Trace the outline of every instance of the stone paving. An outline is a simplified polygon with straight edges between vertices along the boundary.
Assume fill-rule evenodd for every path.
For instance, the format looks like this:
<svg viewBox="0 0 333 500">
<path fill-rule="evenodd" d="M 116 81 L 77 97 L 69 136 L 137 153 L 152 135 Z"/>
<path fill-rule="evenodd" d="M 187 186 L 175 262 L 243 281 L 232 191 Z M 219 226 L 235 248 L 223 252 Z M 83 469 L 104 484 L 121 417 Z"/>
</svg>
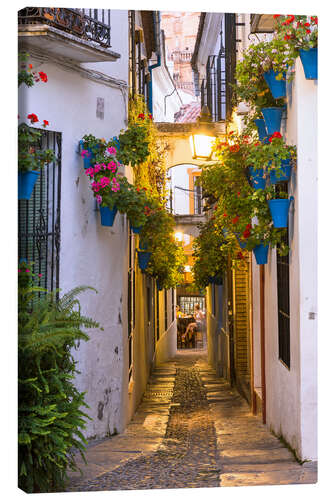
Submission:
<svg viewBox="0 0 333 500">
<path fill-rule="evenodd" d="M 298 484 L 315 483 L 317 479 L 316 463 L 299 464 L 291 453 L 261 422 L 260 418 L 252 415 L 246 401 L 207 365 L 205 351 L 187 350 L 179 353 L 173 360 L 155 368 L 142 401 L 133 419 L 124 433 L 89 445 L 86 455 L 88 466 L 77 460 L 83 471 L 83 477 L 76 473 L 71 473 L 67 491 L 98 491 L 173 488 L 188 488 L 253 485 Z"/>
</svg>

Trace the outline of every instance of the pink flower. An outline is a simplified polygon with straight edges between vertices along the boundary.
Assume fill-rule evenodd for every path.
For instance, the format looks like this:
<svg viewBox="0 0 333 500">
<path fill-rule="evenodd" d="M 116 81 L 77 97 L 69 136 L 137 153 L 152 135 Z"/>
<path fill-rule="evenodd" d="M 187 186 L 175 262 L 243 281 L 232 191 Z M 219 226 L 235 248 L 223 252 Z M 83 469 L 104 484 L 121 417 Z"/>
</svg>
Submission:
<svg viewBox="0 0 333 500">
<path fill-rule="evenodd" d="M 89 168 L 85 170 L 85 174 L 88 176 L 94 177 L 94 170 L 93 168 Z"/>
<path fill-rule="evenodd" d="M 40 278 L 44 275 L 40 273 L 41 274 L 38 274 L 39 279 Z"/>
<path fill-rule="evenodd" d="M 18 269 L 19 274 L 21 271 L 21 269 Z"/>
<path fill-rule="evenodd" d="M 27 274 L 28 273 L 31 271 L 28 269 L 25 270 Z"/>
<path fill-rule="evenodd" d="M 98 204 L 101 204 L 102 202 L 102 197 L 100 195 L 96 195 L 96 200 Z"/>
<path fill-rule="evenodd" d="M 86 157 L 84 156 L 89 157 L 89 151 L 84 149 L 81 151 L 81 154 L 82 158 Z"/>
<path fill-rule="evenodd" d="M 95 182 L 95 180 L 92 184 L 92 189 L 94 192 L 98 192 L 100 188 L 100 184 L 99 182 Z"/>
<path fill-rule="evenodd" d="M 110 147 L 106 149 L 108 150 L 107 151 L 111 154 L 114 155 L 112 154 L 116 154 L 116 149 L 114 147 Z"/>
<path fill-rule="evenodd" d="M 98 173 L 101 169 L 101 165 L 100 164 L 96 164 L 94 168 L 94 173 Z"/>
<path fill-rule="evenodd" d="M 116 163 L 113 161 L 112 161 L 108 163 L 107 168 L 112 171 L 113 174 L 116 171 L 117 167 Z"/>
<path fill-rule="evenodd" d="M 102 177 L 100 180 L 100 184 L 102 188 L 103 188 L 110 184 L 110 179 L 107 177 Z"/>
</svg>

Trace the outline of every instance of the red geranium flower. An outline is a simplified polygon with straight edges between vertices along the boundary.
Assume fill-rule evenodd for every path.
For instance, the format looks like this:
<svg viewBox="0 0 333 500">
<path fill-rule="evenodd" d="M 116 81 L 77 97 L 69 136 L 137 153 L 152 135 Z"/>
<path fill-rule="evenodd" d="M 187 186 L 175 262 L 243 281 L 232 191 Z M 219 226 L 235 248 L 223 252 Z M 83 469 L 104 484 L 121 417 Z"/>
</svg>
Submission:
<svg viewBox="0 0 333 500">
<path fill-rule="evenodd" d="M 148 116 L 151 121 L 153 118 L 152 114 L 149 114 Z"/>
<path fill-rule="evenodd" d="M 273 15 L 273 18 L 276 19 L 280 17 L 280 15 Z"/>
<path fill-rule="evenodd" d="M 138 116 L 138 118 L 144 120 L 145 119 L 145 115 L 142 113 L 141 112 Z"/>
<path fill-rule="evenodd" d="M 49 122 L 47 120 L 43 120 L 43 126 L 45 127 L 49 125 Z"/>
<path fill-rule="evenodd" d="M 269 142 L 273 142 L 271 141 L 275 138 L 277 138 L 281 139 L 282 138 L 282 134 L 281 136 L 280 132 L 276 132 L 278 131 L 274 132 L 270 138 L 269 137 Z"/>
<path fill-rule="evenodd" d="M 237 255 L 237 259 L 244 259 L 244 256 L 242 252 L 238 252 Z"/>
<path fill-rule="evenodd" d="M 28 117 L 26 118 L 30 119 L 31 123 L 34 123 L 39 121 L 39 120 L 36 114 L 32 113 L 26 116 Z"/>
<path fill-rule="evenodd" d="M 227 217 L 227 213 L 225 212 L 224 211 L 223 217 Z"/>
<path fill-rule="evenodd" d="M 235 216 L 232 220 L 232 224 L 236 224 L 238 222 L 239 218 L 238 214 L 237 216 Z"/>
<path fill-rule="evenodd" d="M 232 152 L 238 152 L 240 148 L 238 144 L 236 144 L 231 146 L 230 146 L 229 150 Z"/>
<path fill-rule="evenodd" d="M 39 76 L 42 81 L 46 83 L 48 80 L 47 74 L 41 71 L 40 73 L 39 71 Z"/>
<path fill-rule="evenodd" d="M 140 192 L 140 188 L 136 188 L 137 192 Z"/>
</svg>

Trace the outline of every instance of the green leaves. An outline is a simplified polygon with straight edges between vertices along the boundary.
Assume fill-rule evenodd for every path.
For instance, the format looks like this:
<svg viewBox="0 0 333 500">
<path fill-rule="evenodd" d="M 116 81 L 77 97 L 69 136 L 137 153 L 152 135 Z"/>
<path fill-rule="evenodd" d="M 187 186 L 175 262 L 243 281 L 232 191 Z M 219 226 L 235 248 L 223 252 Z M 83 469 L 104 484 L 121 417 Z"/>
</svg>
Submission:
<svg viewBox="0 0 333 500">
<path fill-rule="evenodd" d="M 18 126 L 18 168 L 20 172 L 25 172 L 33 170 L 40 170 L 44 165 L 56 160 L 56 158 L 53 151 L 49 149 L 43 150 L 41 144 L 42 133 L 38 130 L 23 123 Z"/>
<path fill-rule="evenodd" d="M 87 290 L 97 291 L 90 287 L 78 287 L 67 293 L 57 302 L 54 295 L 45 291 L 40 297 L 41 289 L 32 286 L 32 272 L 25 273 L 26 263 L 20 265 L 19 284 L 18 352 L 19 366 L 18 391 L 19 398 L 18 417 L 19 436 L 18 440 L 19 450 L 19 487 L 27 492 L 50 492 L 63 490 L 67 469 L 77 470 L 74 458 L 74 452 L 77 448 L 83 454 L 85 441 L 80 430 L 85 428 L 87 416 L 81 409 L 85 406 L 84 393 L 80 393 L 73 384 L 73 379 L 76 372 L 76 364 L 71 351 L 76 348 L 78 340 L 89 340 L 89 336 L 81 328 L 96 328 L 100 325 L 90 318 L 82 317 L 77 296 Z"/>
</svg>

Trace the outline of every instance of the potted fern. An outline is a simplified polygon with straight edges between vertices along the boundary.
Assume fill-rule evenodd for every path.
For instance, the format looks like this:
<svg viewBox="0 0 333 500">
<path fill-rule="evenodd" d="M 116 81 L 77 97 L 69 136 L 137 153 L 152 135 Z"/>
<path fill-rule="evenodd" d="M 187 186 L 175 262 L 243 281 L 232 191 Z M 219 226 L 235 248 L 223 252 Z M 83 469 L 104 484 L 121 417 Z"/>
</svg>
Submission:
<svg viewBox="0 0 333 500">
<path fill-rule="evenodd" d="M 85 428 L 88 417 L 83 408 L 88 407 L 84 399 L 84 393 L 80 392 L 72 382 L 77 370 L 72 350 L 77 349 L 80 341 L 86 341 L 90 338 L 83 330 L 100 327 L 97 322 L 83 315 L 77 296 L 87 290 L 97 291 L 90 287 L 77 287 L 56 300 L 55 292 L 51 293 L 35 285 L 36 278 L 29 263 L 23 262 L 19 265 L 18 294 L 18 487 L 28 493 L 42 493 L 62 491 L 68 478 L 68 470 L 78 471 L 75 455 L 76 450 L 84 457 L 86 441 L 82 433 Z"/>
</svg>

